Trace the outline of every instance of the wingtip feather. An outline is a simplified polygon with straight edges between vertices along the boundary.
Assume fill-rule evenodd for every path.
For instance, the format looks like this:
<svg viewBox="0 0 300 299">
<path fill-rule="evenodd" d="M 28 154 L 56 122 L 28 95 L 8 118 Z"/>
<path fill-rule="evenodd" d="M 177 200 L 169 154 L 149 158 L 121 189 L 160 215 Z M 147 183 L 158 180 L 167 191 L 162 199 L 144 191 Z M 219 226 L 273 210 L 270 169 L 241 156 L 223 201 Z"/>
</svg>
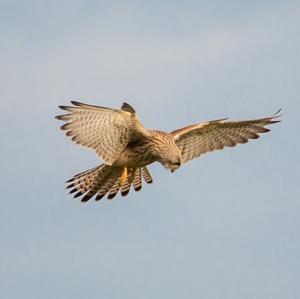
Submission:
<svg viewBox="0 0 300 299">
<path fill-rule="evenodd" d="M 77 192 L 74 196 L 74 198 L 76 198 L 82 195 L 83 193 L 81 191 Z"/>
<path fill-rule="evenodd" d="M 72 105 L 73 104 L 75 106 L 80 106 L 85 105 L 81 102 L 79 102 L 77 101 L 72 100 L 70 101 Z"/>
<path fill-rule="evenodd" d="M 125 101 L 121 107 L 121 110 L 129 112 L 134 114 L 135 113 L 135 109 L 130 105 L 127 103 Z"/>
<path fill-rule="evenodd" d="M 283 116 L 285 114 L 280 112 L 282 112 L 282 108 L 279 108 L 273 115 L 272 114 L 270 118 L 269 116 L 269 118 L 272 124 L 275 123 L 281 122 L 281 120 L 274 120 L 272 119 L 277 119 Z"/>
<path fill-rule="evenodd" d="M 69 106 L 61 105 L 58 106 L 58 107 L 63 110 L 68 110 L 68 108 L 71 108 Z"/>
</svg>

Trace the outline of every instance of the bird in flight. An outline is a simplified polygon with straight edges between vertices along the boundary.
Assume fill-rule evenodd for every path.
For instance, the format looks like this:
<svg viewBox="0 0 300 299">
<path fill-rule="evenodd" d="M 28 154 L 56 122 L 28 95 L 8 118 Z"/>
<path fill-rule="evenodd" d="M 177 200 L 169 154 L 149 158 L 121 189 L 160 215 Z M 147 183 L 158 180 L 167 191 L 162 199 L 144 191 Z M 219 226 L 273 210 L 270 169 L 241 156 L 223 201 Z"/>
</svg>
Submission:
<svg viewBox="0 0 300 299">
<path fill-rule="evenodd" d="M 121 189 L 121 196 L 128 195 L 131 185 L 136 192 L 142 189 L 142 179 L 147 183 L 152 183 L 153 181 L 147 166 L 155 162 L 159 162 L 166 168 L 173 172 L 183 164 L 208 152 L 234 146 L 238 144 L 245 143 L 250 139 L 257 139 L 260 133 L 271 131 L 265 126 L 279 122 L 279 110 L 272 116 L 258 119 L 241 121 L 229 121 L 225 119 L 215 120 L 187 126 L 170 132 L 146 129 L 138 118 L 134 108 L 125 102 L 120 109 L 113 109 L 71 101 L 72 106 L 58 106 L 68 114 L 56 116 L 59 120 L 65 121 L 61 128 L 76 143 L 94 150 L 104 164 L 78 174 L 69 180 L 67 188 L 71 189 L 70 193 L 75 193 L 74 198 L 81 197 L 81 201 L 85 202 L 95 196 L 96 201 L 101 200 L 106 194 L 108 199 L 113 199 Z"/>
</svg>

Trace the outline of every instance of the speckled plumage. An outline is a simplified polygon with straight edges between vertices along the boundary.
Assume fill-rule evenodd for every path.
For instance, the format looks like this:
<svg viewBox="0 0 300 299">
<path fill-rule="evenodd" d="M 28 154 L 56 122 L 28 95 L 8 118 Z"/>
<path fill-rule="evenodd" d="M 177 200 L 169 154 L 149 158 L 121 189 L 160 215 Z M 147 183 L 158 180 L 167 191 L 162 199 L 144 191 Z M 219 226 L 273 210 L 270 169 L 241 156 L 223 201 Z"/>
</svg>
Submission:
<svg viewBox="0 0 300 299">
<path fill-rule="evenodd" d="M 147 168 L 148 165 L 154 162 L 159 162 L 172 172 L 179 168 L 181 164 L 193 159 L 207 152 L 234 146 L 239 143 L 245 143 L 250 139 L 257 139 L 260 133 L 264 133 L 269 131 L 265 126 L 278 122 L 278 112 L 272 116 L 255 120 L 239 121 L 216 120 L 188 126 L 169 133 L 160 131 L 146 129 L 138 119 L 134 110 L 129 104 L 124 103 L 121 110 L 95 106 L 72 101 L 73 106 L 59 106 L 69 113 L 55 117 L 66 122 L 61 128 L 75 142 L 94 150 L 104 164 L 79 174 L 70 179 L 67 188 L 71 189 L 70 193 L 75 193 L 74 197 L 81 197 L 81 201 L 85 202 L 95 196 L 95 200 L 101 200 L 106 194 L 108 199 L 114 198 L 120 190 L 122 197 L 129 193 L 131 186 L 138 192 L 142 187 L 142 178 L 147 183 L 152 183 L 152 178 Z"/>
</svg>

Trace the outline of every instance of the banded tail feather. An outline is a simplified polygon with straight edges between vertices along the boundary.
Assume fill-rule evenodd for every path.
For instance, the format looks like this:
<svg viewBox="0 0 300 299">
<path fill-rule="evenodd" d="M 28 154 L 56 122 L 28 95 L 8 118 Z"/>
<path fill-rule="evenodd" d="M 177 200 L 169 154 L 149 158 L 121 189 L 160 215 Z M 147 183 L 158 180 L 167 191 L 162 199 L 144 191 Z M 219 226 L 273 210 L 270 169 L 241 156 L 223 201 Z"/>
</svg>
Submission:
<svg viewBox="0 0 300 299">
<path fill-rule="evenodd" d="M 122 185 L 121 180 L 123 169 L 102 164 L 102 165 L 96 167 L 78 174 L 66 182 L 70 184 L 65 188 L 70 189 L 70 194 L 74 193 L 74 198 L 81 197 L 81 202 L 86 202 L 95 196 L 95 201 L 101 200 L 106 194 L 108 199 L 113 199 L 121 189 L 121 195 L 126 196 L 129 192 L 132 185 L 135 191 L 140 191 L 142 188 L 142 177 L 145 182 L 149 184 L 153 182 L 151 175 L 147 168 L 148 167 L 143 167 L 135 169 L 128 169 L 128 173 L 126 179 Z"/>
</svg>

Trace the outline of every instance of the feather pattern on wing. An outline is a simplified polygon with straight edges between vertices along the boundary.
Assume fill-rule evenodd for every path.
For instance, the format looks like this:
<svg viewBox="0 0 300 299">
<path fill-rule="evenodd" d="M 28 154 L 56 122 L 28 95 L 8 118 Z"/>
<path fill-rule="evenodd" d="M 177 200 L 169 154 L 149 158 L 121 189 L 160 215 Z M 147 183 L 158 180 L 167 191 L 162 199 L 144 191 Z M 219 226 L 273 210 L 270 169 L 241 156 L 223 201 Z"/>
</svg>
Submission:
<svg viewBox="0 0 300 299">
<path fill-rule="evenodd" d="M 270 117 L 252 120 L 240 121 L 228 121 L 224 119 L 206 122 L 189 126 L 173 131 L 172 134 L 178 147 L 181 149 L 182 157 L 182 162 L 186 162 L 200 156 L 200 155 L 211 151 L 223 149 L 225 147 L 232 147 L 240 143 L 246 143 L 250 139 L 255 139 L 259 138 L 259 133 L 263 133 L 271 131 L 264 126 L 279 122 L 279 120 L 273 120 L 279 117 L 280 110 Z"/>
<path fill-rule="evenodd" d="M 133 142 L 147 136 L 148 132 L 143 126 L 137 118 L 132 107 L 127 104 L 122 105 L 126 108 L 122 110 L 113 109 L 85 104 L 73 101 L 70 102 L 75 106 L 60 106 L 61 109 L 70 113 L 57 116 L 56 118 L 67 122 L 60 128 L 66 131 L 66 135 L 72 138 L 73 141 L 79 144 L 87 147 L 93 149 L 106 165 L 112 165 L 115 160 L 119 157 L 120 153 L 124 150 L 128 143 Z"/>
</svg>

